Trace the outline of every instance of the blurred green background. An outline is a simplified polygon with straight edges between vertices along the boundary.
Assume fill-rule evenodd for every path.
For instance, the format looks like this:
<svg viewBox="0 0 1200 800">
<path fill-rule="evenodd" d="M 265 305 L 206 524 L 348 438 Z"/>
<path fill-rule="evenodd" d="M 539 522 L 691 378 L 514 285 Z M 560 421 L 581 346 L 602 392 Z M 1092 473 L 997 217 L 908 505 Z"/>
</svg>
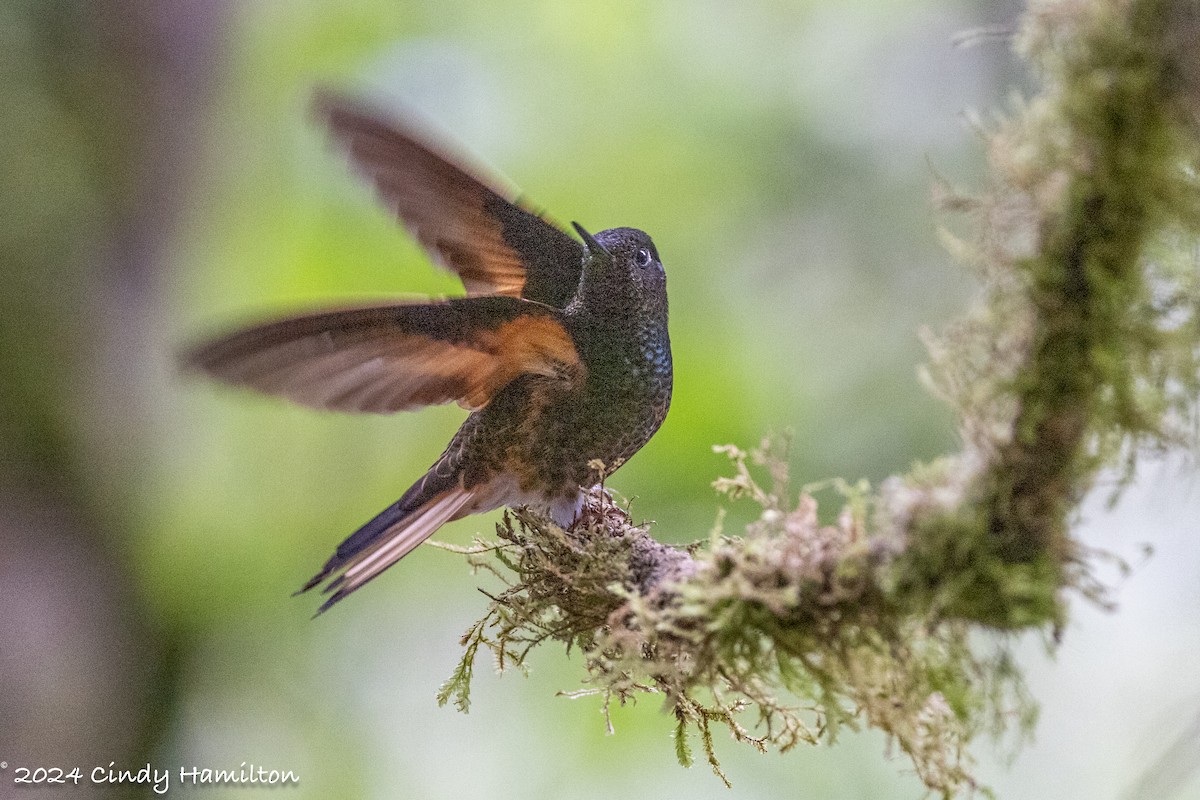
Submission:
<svg viewBox="0 0 1200 800">
<path fill-rule="evenodd" d="M 598 700 L 554 697 L 579 685 L 580 664 L 552 646 L 535 655 L 530 678 L 479 673 L 470 715 L 437 708 L 433 694 L 459 658 L 458 637 L 485 606 L 461 557 L 424 547 L 334 612 L 311 622 L 315 598 L 289 598 L 343 537 L 398 496 L 438 453 L 464 414 L 454 406 L 387 418 L 323 415 L 181 377 L 174 358 L 182 346 L 229 324 L 350 299 L 462 292 L 382 210 L 307 116 L 313 87 L 339 87 L 446 132 L 451 147 L 507 176 L 556 218 L 599 229 L 630 224 L 652 232 L 668 270 L 677 381 L 673 409 L 660 433 L 612 482 L 661 538 L 681 542 L 706 537 L 720 506 L 709 485 L 726 467 L 710 446 L 792 429 L 796 483 L 836 476 L 877 480 L 956 446 L 953 418 L 917 384 L 920 324 L 938 325 L 962 309 L 974 285 L 938 248 L 928 189 L 935 172 L 972 187 L 984 180 L 982 145 L 962 112 L 999 107 L 1026 80 L 1003 38 L 955 48 L 956 32 L 1015 22 L 1019 4 L 984 0 L 634 3 L 272 0 L 3 0 L 0 12 L 0 578 L 0 760 L 0 796 L 150 796 L 148 786 L 115 791 L 86 781 L 93 765 L 236 768 L 244 762 L 298 773 L 288 797 L 821 798 L 920 797 L 921 786 L 876 734 L 848 735 L 836 748 L 763 756 L 718 742 L 735 789 L 728 791 L 701 765 L 687 772 L 674 763 L 670 722 L 653 703 L 616 711 L 616 736 L 605 736 Z M 1037 740 L 1009 765 L 1004 747 L 978 746 L 982 776 L 1006 797 L 1199 797 L 1200 727 L 1200 559 L 1193 545 L 1200 508 L 1191 474 L 1176 464 L 1153 465 L 1115 513 L 1098 499 L 1084 507 L 1085 539 L 1134 558 L 1141 540 L 1159 549 L 1122 588 L 1116 616 L 1081 605 L 1054 664 L 1035 639 L 1017 646 L 1045 709 Z M 10 781 L 13 765 L 84 767 L 82 787 L 18 791 Z M 489 517 L 448 525 L 437 538 L 460 544 L 492 529 Z M 211 798 L 262 796 L 262 788 L 205 788 Z"/>
</svg>

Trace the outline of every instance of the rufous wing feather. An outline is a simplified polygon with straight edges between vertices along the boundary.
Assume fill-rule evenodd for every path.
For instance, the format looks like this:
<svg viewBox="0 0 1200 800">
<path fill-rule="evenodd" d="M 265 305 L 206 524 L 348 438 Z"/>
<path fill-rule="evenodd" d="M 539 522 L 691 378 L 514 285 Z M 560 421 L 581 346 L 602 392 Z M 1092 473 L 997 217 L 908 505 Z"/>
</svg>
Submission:
<svg viewBox="0 0 1200 800">
<path fill-rule="evenodd" d="M 228 382 L 284 397 L 308 407 L 343 411 L 385 413 L 452 401 L 471 409 L 481 408 L 504 386 L 522 374 L 534 374 L 567 381 L 578 380 L 583 369 L 575 346 L 556 309 L 509 297 L 477 297 L 431 303 L 360 308 L 300 316 L 242 330 L 197 347 L 184 357 L 187 364 Z"/>
</svg>

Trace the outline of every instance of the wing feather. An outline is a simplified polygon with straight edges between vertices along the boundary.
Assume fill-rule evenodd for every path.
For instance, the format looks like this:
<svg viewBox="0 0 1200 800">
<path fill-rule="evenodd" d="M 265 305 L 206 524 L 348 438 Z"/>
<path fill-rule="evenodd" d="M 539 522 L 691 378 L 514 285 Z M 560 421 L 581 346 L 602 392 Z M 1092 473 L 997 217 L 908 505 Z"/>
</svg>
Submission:
<svg viewBox="0 0 1200 800">
<path fill-rule="evenodd" d="M 187 364 L 232 384 L 246 386 L 314 408 L 356 412 L 385 413 L 454 401 L 469 409 L 481 408 L 504 386 L 522 374 L 536 374 L 567 381 L 577 380 L 583 368 L 573 341 L 556 309 L 506 296 L 453 299 L 439 303 L 356 308 L 296 317 L 246 329 L 204 344 L 185 356 Z"/>
<path fill-rule="evenodd" d="M 502 295 L 525 298 L 560 308 L 568 303 L 578 287 L 582 265 L 583 247 L 553 223 L 511 201 L 412 133 L 380 113 L 361 104 L 328 94 L 317 97 L 317 108 L 356 166 L 374 185 L 384 201 L 437 263 L 459 275 L 469 295 Z"/>
</svg>

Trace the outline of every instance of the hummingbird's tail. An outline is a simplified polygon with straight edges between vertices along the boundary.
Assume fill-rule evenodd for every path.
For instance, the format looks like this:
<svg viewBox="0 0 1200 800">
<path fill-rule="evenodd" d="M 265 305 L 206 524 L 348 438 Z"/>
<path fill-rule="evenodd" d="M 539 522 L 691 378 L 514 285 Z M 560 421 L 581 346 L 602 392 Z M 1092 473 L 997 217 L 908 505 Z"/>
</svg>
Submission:
<svg viewBox="0 0 1200 800">
<path fill-rule="evenodd" d="M 350 594 L 409 553 L 445 523 L 464 515 L 476 492 L 462 487 L 456 476 L 443 478 L 431 471 L 426 478 L 415 485 L 398 501 L 384 510 L 344 541 L 320 571 L 301 588 L 297 594 L 308 591 L 332 576 L 336 575 L 323 590 L 329 597 L 318 610 L 318 615 Z"/>
</svg>

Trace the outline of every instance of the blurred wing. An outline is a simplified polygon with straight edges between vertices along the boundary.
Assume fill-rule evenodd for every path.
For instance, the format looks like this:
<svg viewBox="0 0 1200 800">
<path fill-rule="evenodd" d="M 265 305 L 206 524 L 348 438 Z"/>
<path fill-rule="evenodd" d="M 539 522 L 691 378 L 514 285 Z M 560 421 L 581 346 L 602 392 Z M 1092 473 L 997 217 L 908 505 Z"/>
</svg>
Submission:
<svg viewBox="0 0 1200 800">
<path fill-rule="evenodd" d="M 299 317 L 250 328 L 200 346 L 185 356 L 187 364 L 228 382 L 284 397 L 308 407 L 343 411 L 384 413 L 453 401 L 473 410 L 486 405 L 497 391 L 523 373 L 542 375 L 569 381 L 579 378 L 583 369 L 575 346 L 554 309 L 514 298 L 481 296 L 434 303 L 351 309 Z"/>
<path fill-rule="evenodd" d="M 568 304 L 580 281 L 583 246 L 547 220 L 509 201 L 384 116 L 352 102 L 326 94 L 318 96 L 317 107 L 338 140 L 349 152 L 355 166 L 371 180 L 386 203 L 437 262 L 460 276 L 469 295 L 497 294 L 530 299 L 560 308 Z"/>
</svg>

